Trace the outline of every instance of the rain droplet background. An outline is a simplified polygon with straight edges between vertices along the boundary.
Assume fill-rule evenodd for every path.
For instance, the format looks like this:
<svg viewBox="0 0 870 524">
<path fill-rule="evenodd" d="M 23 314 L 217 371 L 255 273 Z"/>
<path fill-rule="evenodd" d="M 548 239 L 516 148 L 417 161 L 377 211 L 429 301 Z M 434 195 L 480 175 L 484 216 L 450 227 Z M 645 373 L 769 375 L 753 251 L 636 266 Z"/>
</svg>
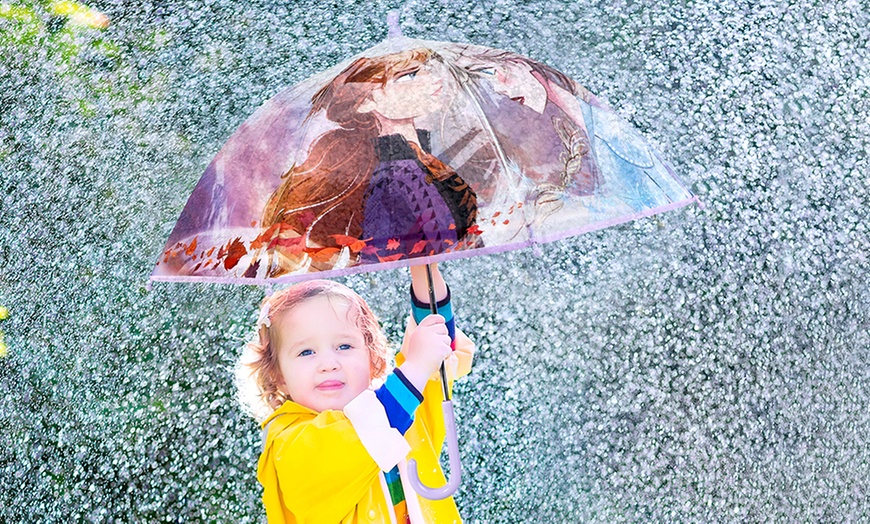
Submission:
<svg viewBox="0 0 870 524">
<path fill-rule="evenodd" d="M 146 278 L 190 192 L 221 143 L 265 100 L 280 90 L 382 40 L 387 10 L 398 9 L 406 36 L 468 42 L 515 51 L 560 69 L 608 102 L 656 144 L 707 207 L 685 209 L 545 246 L 539 258 L 531 250 L 446 263 L 460 325 L 479 343 L 475 370 L 455 389 L 465 478 L 456 499 L 467 522 L 622 522 L 867 521 L 870 517 L 870 331 L 868 146 L 870 13 L 864 2 L 586 2 L 300 2 L 278 7 L 271 2 L 218 0 L 193 2 L 93 2 L 87 6 L 108 16 L 110 26 L 100 30 L 46 2 L 0 3 L 0 304 L 9 310 L 0 324 L 7 353 L 0 358 L 0 521 L 43 521 L 263 522 L 256 472 L 260 431 L 235 402 L 230 371 L 243 343 L 252 336 L 262 289 L 240 286 L 157 284 L 146 293 Z M 372 303 L 391 339 L 398 341 L 406 312 L 407 274 L 392 270 L 343 279 Z"/>
</svg>

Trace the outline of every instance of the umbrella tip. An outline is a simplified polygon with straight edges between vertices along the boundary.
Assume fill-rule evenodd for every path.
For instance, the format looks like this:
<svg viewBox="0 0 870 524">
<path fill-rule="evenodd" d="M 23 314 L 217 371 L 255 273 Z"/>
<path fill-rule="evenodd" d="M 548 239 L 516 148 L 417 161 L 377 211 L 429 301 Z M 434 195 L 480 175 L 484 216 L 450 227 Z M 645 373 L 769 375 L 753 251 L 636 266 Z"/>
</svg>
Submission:
<svg viewBox="0 0 870 524">
<path fill-rule="evenodd" d="M 387 13 L 388 38 L 391 38 L 403 36 L 402 33 L 401 28 L 399 25 L 399 15 L 398 11 L 392 10 Z"/>
</svg>

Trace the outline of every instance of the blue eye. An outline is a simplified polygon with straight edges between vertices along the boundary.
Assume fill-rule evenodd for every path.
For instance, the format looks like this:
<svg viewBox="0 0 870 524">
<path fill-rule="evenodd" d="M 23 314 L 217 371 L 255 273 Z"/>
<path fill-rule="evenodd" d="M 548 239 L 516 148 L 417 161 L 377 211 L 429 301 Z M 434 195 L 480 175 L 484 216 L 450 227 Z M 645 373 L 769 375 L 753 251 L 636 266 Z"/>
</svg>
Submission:
<svg viewBox="0 0 870 524">
<path fill-rule="evenodd" d="M 352 349 L 352 346 L 349 344 L 342 344 L 337 348 L 340 350 L 348 350 Z"/>
<path fill-rule="evenodd" d="M 470 72 L 484 75 L 491 76 L 495 75 L 495 68 L 491 67 L 487 67 L 489 68 L 471 69 Z"/>
<path fill-rule="evenodd" d="M 299 356 L 307 356 L 312 355 L 314 354 L 313 350 L 309 349 L 305 349 L 299 353 Z"/>
<path fill-rule="evenodd" d="M 400 75 L 396 77 L 395 81 L 398 82 L 411 80 L 415 78 L 419 70 L 420 69 L 412 71 Z"/>
</svg>

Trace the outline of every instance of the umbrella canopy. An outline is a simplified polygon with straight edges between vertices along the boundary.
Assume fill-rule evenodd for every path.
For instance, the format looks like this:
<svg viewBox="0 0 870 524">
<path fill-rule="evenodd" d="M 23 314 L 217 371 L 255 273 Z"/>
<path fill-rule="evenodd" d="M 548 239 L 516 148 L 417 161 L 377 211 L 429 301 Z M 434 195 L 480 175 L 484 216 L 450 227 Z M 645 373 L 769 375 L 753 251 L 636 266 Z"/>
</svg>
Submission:
<svg viewBox="0 0 870 524">
<path fill-rule="evenodd" d="M 204 281 L 255 284 L 288 282 L 451 259 L 521 248 L 586 232 L 687 205 L 697 199 L 677 178 L 671 168 L 638 132 L 586 89 L 553 68 L 513 53 L 479 46 L 419 40 L 396 36 L 269 99 L 235 132 L 211 162 L 190 197 L 157 262 L 150 279 L 165 281 Z"/>
</svg>

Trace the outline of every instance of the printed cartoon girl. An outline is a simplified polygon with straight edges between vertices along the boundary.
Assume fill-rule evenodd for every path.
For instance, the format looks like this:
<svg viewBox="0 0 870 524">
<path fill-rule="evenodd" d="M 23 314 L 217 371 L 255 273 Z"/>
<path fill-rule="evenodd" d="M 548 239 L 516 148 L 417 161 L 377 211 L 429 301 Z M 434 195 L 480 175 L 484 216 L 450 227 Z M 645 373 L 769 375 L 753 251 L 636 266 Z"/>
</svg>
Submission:
<svg viewBox="0 0 870 524">
<path fill-rule="evenodd" d="M 545 65 L 509 52 L 461 45 L 456 61 L 470 76 L 502 96 L 496 112 L 484 103 L 483 110 L 493 111 L 492 121 L 495 132 L 503 146 L 518 163 L 523 173 L 537 183 L 536 200 L 537 205 L 558 204 L 562 194 L 582 196 L 595 193 L 599 196 L 598 205 L 604 209 L 610 207 L 612 212 L 640 211 L 685 198 L 687 190 L 678 183 L 671 169 L 632 127 L 593 95 L 561 73 Z M 523 134 L 509 133 L 517 121 L 524 121 L 535 131 Z"/>
<path fill-rule="evenodd" d="M 585 124 L 586 118 L 578 98 L 587 99 L 593 95 L 561 73 L 541 63 L 508 52 L 470 46 L 460 46 L 454 59 L 456 64 L 467 72 L 471 80 L 500 96 L 486 96 L 486 90 L 481 90 L 482 107 L 505 154 L 517 163 L 524 176 L 535 182 L 534 195 L 537 205 L 554 204 L 561 194 L 584 195 L 594 194 L 600 183 L 600 173 L 592 151 L 590 136 Z M 517 126 L 521 126 L 527 132 L 517 133 Z"/>
<path fill-rule="evenodd" d="M 269 274 L 275 276 L 303 269 L 306 264 L 322 264 L 331 267 L 363 261 L 397 260 L 406 256 L 427 256 L 462 247 L 461 243 L 476 242 L 470 234 L 477 214 L 477 198 L 473 189 L 448 166 L 430 153 L 429 132 L 415 127 L 415 120 L 438 110 L 445 104 L 444 76 L 438 73 L 440 58 L 430 50 L 416 49 L 374 58 L 359 58 L 313 96 L 309 119 L 321 112 L 339 127 L 328 131 L 314 141 L 302 163 L 291 168 L 269 200 L 263 214 L 261 242 L 271 244 L 279 255 Z"/>
</svg>

